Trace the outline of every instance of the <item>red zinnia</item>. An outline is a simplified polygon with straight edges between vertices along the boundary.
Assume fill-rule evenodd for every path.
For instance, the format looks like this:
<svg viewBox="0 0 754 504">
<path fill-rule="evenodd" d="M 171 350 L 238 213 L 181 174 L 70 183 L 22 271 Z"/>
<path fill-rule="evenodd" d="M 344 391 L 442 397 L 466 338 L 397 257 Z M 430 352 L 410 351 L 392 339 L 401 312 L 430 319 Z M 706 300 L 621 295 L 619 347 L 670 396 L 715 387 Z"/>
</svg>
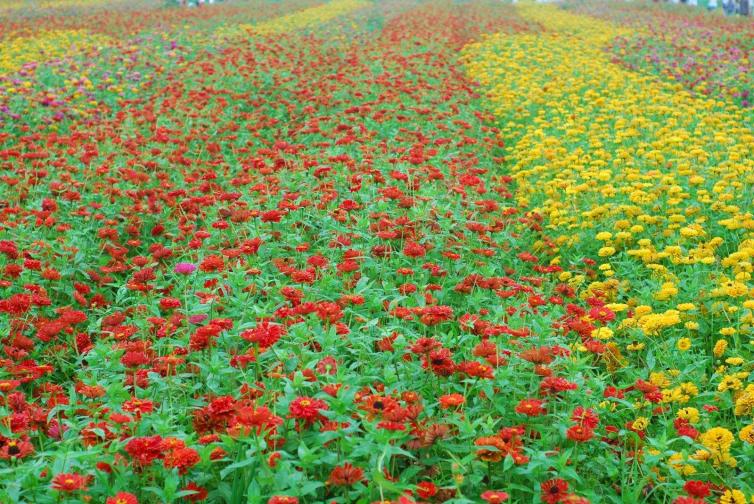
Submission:
<svg viewBox="0 0 754 504">
<path fill-rule="evenodd" d="M 73 492 L 79 490 L 86 490 L 87 488 L 88 477 L 77 473 L 62 473 L 55 476 L 52 481 L 52 489 L 62 492 Z"/>
<path fill-rule="evenodd" d="M 581 426 L 592 429 L 596 428 L 599 423 L 599 418 L 592 408 L 586 409 L 580 406 L 578 406 L 574 411 L 571 417 L 571 421 L 572 420 Z"/>
<path fill-rule="evenodd" d="M 163 457 L 161 446 L 162 438 L 158 436 L 135 438 L 129 441 L 125 447 L 125 451 L 131 456 L 135 463 L 141 466 L 146 466 L 151 464 L 154 460 Z"/>
<path fill-rule="evenodd" d="M 327 481 L 328 484 L 335 486 L 350 486 L 363 480 L 364 476 L 363 470 L 348 463 L 346 463 L 341 466 L 338 466 L 333 469 Z"/>
<path fill-rule="evenodd" d="M 448 409 L 452 407 L 456 407 L 464 404 L 465 400 L 464 396 L 460 394 L 455 393 L 453 394 L 448 394 L 444 395 L 439 398 L 439 402 L 441 409 Z"/>
<path fill-rule="evenodd" d="M 106 501 L 106 504 L 139 504 L 136 496 L 130 493 L 126 492 L 120 492 L 113 497 L 109 497 Z"/>
<path fill-rule="evenodd" d="M 432 497 L 436 494 L 438 490 L 435 484 L 431 482 L 421 482 L 417 484 L 416 492 L 419 497 L 423 499 L 428 499 Z"/>
<path fill-rule="evenodd" d="M 256 344 L 262 348 L 268 348 L 275 344 L 279 339 L 287 333 L 285 326 L 277 324 L 264 320 L 259 323 L 256 327 L 242 332 L 241 337 L 246 340 Z"/>
<path fill-rule="evenodd" d="M 579 496 L 575 494 L 566 494 L 559 500 L 559 504 L 590 504 L 589 500 L 583 497 Z"/>
<path fill-rule="evenodd" d="M 455 364 L 452 359 L 452 355 L 451 351 L 445 348 L 439 348 L 441 349 L 431 351 L 428 356 L 424 358 L 423 365 L 424 369 L 431 369 L 436 374 L 440 376 L 447 376 L 452 374 L 455 370 Z"/>
<path fill-rule="evenodd" d="M 287 496 L 273 496 L 269 499 L 267 504 L 298 504 L 299 501 L 297 497 Z"/>
<path fill-rule="evenodd" d="M 489 504 L 499 504 L 508 500 L 509 496 L 506 492 L 488 490 L 481 494 L 481 498 Z"/>
<path fill-rule="evenodd" d="M 546 411 L 543 407 L 544 401 L 537 399 L 522 399 L 515 408 L 515 413 L 523 414 L 531 417 L 535 417 L 546 413 Z"/>
<path fill-rule="evenodd" d="M 579 442 L 584 442 L 590 440 L 594 435 L 594 431 L 587 427 L 580 425 L 575 425 L 570 427 L 567 431 L 567 438 L 574 441 Z"/>
<path fill-rule="evenodd" d="M 208 495 L 208 491 L 204 488 L 200 486 L 193 482 L 189 482 L 181 491 L 192 491 L 196 493 L 186 496 L 186 499 L 190 501 L 195 502 L 201 501 L 206 499 Z"/>
<path fill-rule="evenodd" d="M 190 468 L 200 462 L 201 458 L 196 450 L 189 448 L 179 448 L 171 451 L 166 454 L 163 461 L 165 468 L 178 468 L 180 475 L 186 474 Z"/>
<path fill-rule="evenodd" d="M 542 483 L 540 487 L 541 491 L 541 500 L 547 504 L 554 504 L 560 501 L 565 496 L 568 489 L 568 483 L 562 479 L 552 479 Z"/>
<path fill-rule="evenodd" d="M 705 498 L 710 494 L 710 484 L 699 480 L 691 480 L 684 483 L 683 489 L 690 495 L 694 497 Z"/>
<path fill-rule="evenodd" d="M 482 461 L 489 462 L 499 462 L 505 457 L 508 447 L 502 439 L 496 436 L 490 436 L 486 437 L 482 437 L 475 440 L 474 444 L 484 448 L 477 450 L 476 454 Z M 493 449 L 487 448 L 492 447 Z"/>
<path fill-rule="evenodd" d="M 289 407 L 289 418 L 301 419 L 310 424 L 321 418 L 320 410 L 327 410 L 327 405 L 324 401 L 308 397 L 298 397 L 292 401 Z"/>
</svg>

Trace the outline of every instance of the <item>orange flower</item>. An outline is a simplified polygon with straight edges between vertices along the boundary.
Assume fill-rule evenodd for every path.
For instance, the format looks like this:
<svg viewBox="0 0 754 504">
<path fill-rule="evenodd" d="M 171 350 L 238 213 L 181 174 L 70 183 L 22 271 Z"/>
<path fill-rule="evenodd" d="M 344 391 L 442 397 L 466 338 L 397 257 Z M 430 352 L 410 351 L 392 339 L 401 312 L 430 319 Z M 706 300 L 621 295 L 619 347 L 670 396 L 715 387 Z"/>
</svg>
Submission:
<svg viewBox="0 0 754 504">
<path fill-rule="evenodd" d="M 482 446 L 486 448 L 477 449 L 477 455 L 482 461 L 489 462 L 500 462 L 506 453 L 507 447 L 505 443 L 501 438 L 495 436 L 493 437 L 482 437 L 476 440 L 474 444 L 477 446 Z M 485 447 L 492 447 L 496 449 L 494 450 Z"/>
</svg>

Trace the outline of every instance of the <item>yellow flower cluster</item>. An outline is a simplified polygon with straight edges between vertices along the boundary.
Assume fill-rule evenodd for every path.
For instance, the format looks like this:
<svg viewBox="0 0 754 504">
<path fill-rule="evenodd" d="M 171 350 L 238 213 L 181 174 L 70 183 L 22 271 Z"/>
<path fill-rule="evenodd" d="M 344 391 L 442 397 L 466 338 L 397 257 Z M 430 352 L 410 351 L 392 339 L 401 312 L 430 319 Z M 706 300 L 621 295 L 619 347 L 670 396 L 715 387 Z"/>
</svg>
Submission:
<svg viewBox="0 0 754 504">
<path fill-rule="evenodd" d="M 599 294 L 612 311 L 626 315 L 607 327 L 599 327 L 591 333 L 615 356 L 625 347 L 641 375 L 649 370 L 649 381 L 662 390 L 662 404 L 676 409 L 677 418 L 698 425 L 703 404 L 698 398 L 714 395 L 739 417 L 754 417 L 754 385 L 750 383 L 749 351 L 744 348 L 754 322 L 754 209 L 754 134 L 747 124 L 745 112 L 731 104 L 690 93 L 678 84 L 632 71 L 613 63 L 604 48 L 614 37 L 628 35 L 627 31 L 610 23 L 573 14 L 553 6 L 519 6 L 520 15 L 543 26 L 542 33 L 493 34 L 465 47 L 462 58 L 470 76 L 486 90 L 490 107 L 500 119 L 501 135 L 507 142 L 506 169 L 515 180 L 517 204 L 542 215 L 559 248 L 553 264 L 573 263 L 585 256 L 599 260 L 588 284 L 585 275 L 564 271 L 559 277 L 587 297 Z M 703 450 L 669 453 L 668 466 L 686 476 L 695 473 L 699 465 L 736 467 L 739 441 L 754 443 L 754 426 L 731 425 L 711 427 L 698 438 Z M 634 419 L 631 429 L 644 430 L 651 419 L 644 415 Z M 741 492 L 731 489 L 726 494 L 733 503 Z M 621 368 L 606 358 L 608 373 Z M 655 372 L 660 358 L 664 372 Z M 650 408 L 649 404 L 637 403 L 636 408 Z"/>
<path fill-rule="evenodd" d="M 645 336 L 655 336 L 661 333 L 662 330 L 681 323 L 680 312 L 677 310 L 667 310 L 661 313 L 652 313 L 652 307 L 646 305 L 642 305 L 635 308 L 633 317 L 627 317 L 619 324 L 619 329 L 624 329 L 634 327 L 639 327 Z"/>
<path fill-rule="evenodd" d="M 111 44 L 111 39 L 103 35 L 90 33 L 85 30 L 57 30 L 41 32 L 34 37 L 23 37 L 7 38 L 0 41 L 2 48 L 0 52 L 0 75 L 17 71 L 27 63 L 40 62 L 71 55 L 97 47 L 105 46 Z"/>
<path fill-rule="evenodd" d="M 230 27 L 224 27 L 217 31 L 216 35 L 220 37 L 227 37 L 246 36 L 250 32 L 261 34 L 270 34 L 281 33 L 293 30 L 301 30 L 313 27 L 369 5 L 365 0 L 334 0 L 325 4 L 305 9 L 282 16 L 257 24 L 240 24 Z"/>
<path fill-rule="evenodd" d="M 541 23 L 547 31 L 543 34 L 493 35 L 466 47 L 463 55 L 471 76 L 487 88 L 494 112 L 502 118 L 502 137 L 514 140 L 509 149 L 510 171 L 516 180 L 518 203 L 544 215 L 548 226 L 557 233 L 562 254 L 572 250 L 603 259 L 600 271 L 616 278 L 640 278 L 651 282 L 655 290 L 641 301 L 668 302 L 675 298 L 693 299 L 701 294 L 689 279 L 715 276 L 707 294 L 726 297 L 717 308 L 729 315 L 737 310 L 740 324 L 751 322 L 751 309 L 739 310 L 754 292 L 748 285 L 754 261 L 754 214 L 751 210 L 754 179 L 754 133 L 746 127 L 742 111 L 728 104 L 690 94 L 679 86 L 628 70 L 612 63 L 602 48 L 607 41 L 625 31 L 609 23 L 577 16 L 553 7 L 529 6 L 519 9 L 523 17 Z M 679 321 L 671 314 L 649 316 L 640 326 L 649 335 Z M 637 264 L 646 274 L 637 275 Z"/>
</svg>

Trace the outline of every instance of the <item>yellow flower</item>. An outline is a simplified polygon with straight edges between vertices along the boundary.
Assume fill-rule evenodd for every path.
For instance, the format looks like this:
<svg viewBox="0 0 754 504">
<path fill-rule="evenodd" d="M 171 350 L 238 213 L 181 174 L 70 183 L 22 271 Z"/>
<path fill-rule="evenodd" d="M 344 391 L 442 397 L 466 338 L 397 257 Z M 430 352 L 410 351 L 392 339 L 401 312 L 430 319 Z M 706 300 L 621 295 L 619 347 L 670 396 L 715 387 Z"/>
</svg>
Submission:
<svg viewBox="0 0 754 504">
<path fill-rule="evenodd" d="M 664 388 L 669 386 L 671 382 L 663 372 L 652 372 L 649 377 L 649 381 L 653 384 L 661 388 Z"/>
<path fill-rule="evenodd" d="M 602 232 L 597 233 L 596 238 L 597 240 L 602 241 L 607 241 L 611 239 L 613 235 L 609 232 L 604 231 Z"/>
<path fill-rule="evenodd" d="M 742 383 L 737 377 L 729 375 L 725 375 L 722 380 L 718 386 L 718 391 L 722 392 L 730 390 L 740 390 L 742 387 Z"/>
<path fill-rule="evenodd" d="M 754 424 L 750 424 L 741 429 L 739 433 L 739 439 L 744 442 L 750 444 L 754 444 Z"/>
<path fill-rule="evenodd" d="M 676 346 L 676 348 L 681 351 L 686 351 L 690 349 L 692 345 L 691 340 L 688 338 L 681 338 L 677 341 Z"/>
<path fill-rule="evenodd" d="M 649 419 L 645 417 L 638 417 L 633 421 L 631 426 L 633 430 L 640 431 L 644 431 L 647 427 L 649 424 Z"/>
<path fill-rule="evenodd" d="M 721 340 L 717 340 L 715 344 L 713 349 L 713 353 L 715 357 L 721 357 L 727 348 L 728 344 L 727 340 L 719 339 Z"/>
<path fill-rule="evenodd" d="M 674 453 L 669 457 L 668 462 L 670 467 L 684 476 L 689 476 L 697 472 L 693 465 L 686 463 L 683 454 L 679 453 Z"/>
<path fill-rule="evenodd" d="M 52 31 L 41 31 L 32 37 L 17 37 L 3 40 L 3 50 L 0 54 L 0 75 L 17 71 L 25 64 L 42 58 L 51 59 L 86 51 L 96 47 L 110 44 L 113 40 L 103 35 L 93 34 L 83 30 L 54 30 Z M 24 86 L 28 87 L 25 82 Z"/>
<path fill-rule="evenodd" d="M 736 489 L 729 489 L 722 494 L 719 499 L 719 504 L 747 504 L 747 500 L 745 495 L 740 491 Z"/>
<path fill-rule="evenodd" d="M 681 384 L 680 388 L 683 394 L 685 394 L 693 397 L 697 395 L 698 393 L 698 388 L 694 383 L 690 382 L 686 382 Z"/>
<path fill-rule="evenodd" d="M 677 417 L 686 420 L 692 424 L 698 423 L 700 417 L 698 409 L 691 407 L 686 407 L 678 410 Z"/>
<path fill-rule="evenodd" d="M 754 384 L 749 384 L 745 389 L 737 398 L 735 403 L 734 412 L 735 416 L 748 416 L 754 414 Z"/>
<path fill-rule="evenodd" d="M 729 430 L 722 427 L 714 427 L 703 433 L 700 437 L 701 444 L 713 452 L 723 453 L 728 452 L 734 440 L 734 436 Z"/>
<path fill-rule="evenodd" d="M 598 339 L 605 340 L 609 339 L 613 337 L 613 332 L 610 328 L 606 327 L 601 327 L 592 331 L 591 336 Z"/>
<path fill-rule="evenodd" d="M 643 316 L 639 319 L 638 324 L 646 335 L 657 335 L 663 329 L 672 326 L 681 322 L 678 311 L 674 310 L 669 310 L 663 313 L 652 314 L 652 313 Z"/>
</svg>

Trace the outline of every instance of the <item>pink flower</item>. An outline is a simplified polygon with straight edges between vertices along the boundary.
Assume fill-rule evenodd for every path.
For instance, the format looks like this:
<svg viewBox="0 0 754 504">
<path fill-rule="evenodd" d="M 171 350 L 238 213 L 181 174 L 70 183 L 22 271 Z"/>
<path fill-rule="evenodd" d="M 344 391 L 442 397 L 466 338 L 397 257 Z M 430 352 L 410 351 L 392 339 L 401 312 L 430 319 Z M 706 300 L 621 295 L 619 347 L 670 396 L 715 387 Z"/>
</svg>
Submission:
<svg viewBox="0 0 754 504">
<path fill-rule="evenodd" d="M 177 273 L 183 275 L 188 275 L 194 272 L 198 268 L 195 264 L 187 262 L 181 262 L 176 264 L 174 270 Z"/>
</svg>

